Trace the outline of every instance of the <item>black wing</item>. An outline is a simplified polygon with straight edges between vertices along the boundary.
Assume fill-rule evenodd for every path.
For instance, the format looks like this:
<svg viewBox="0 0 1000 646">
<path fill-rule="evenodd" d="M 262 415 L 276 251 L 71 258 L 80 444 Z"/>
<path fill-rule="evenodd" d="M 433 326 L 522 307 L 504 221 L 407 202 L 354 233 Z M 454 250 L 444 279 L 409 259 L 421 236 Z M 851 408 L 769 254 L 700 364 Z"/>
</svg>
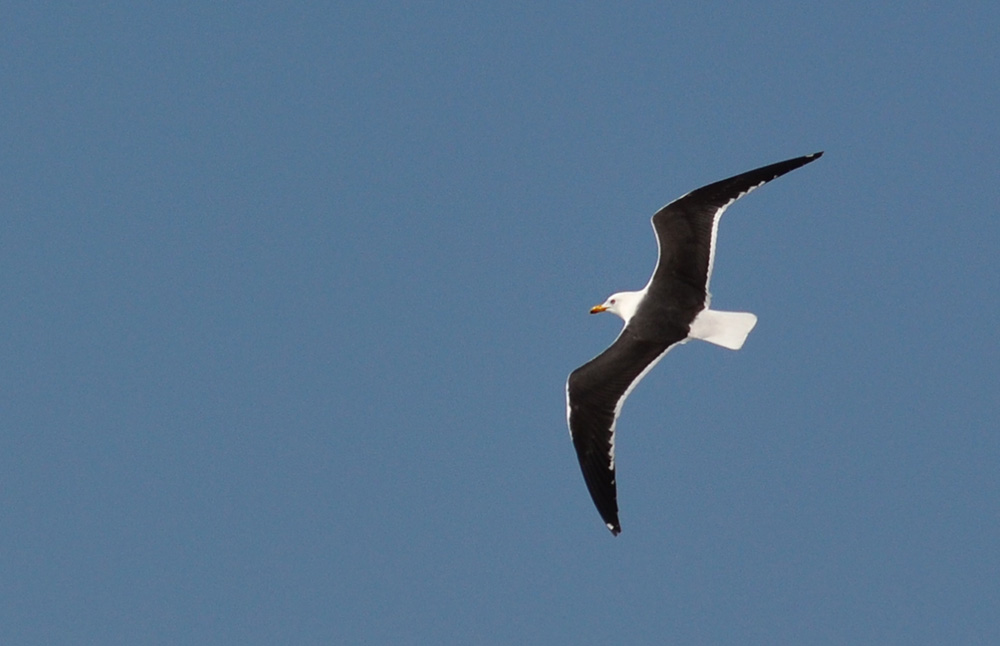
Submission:
<svg viewBox="0 0 1000 646">
<path fill-rule="evenodd" d="M 719 219 L 729 205 L 750 191 L 772 180 L 819 158 L 822 151 L 755 169 L 699 188 L 666 205 L 653 216 L 652 223 L 658 242 L 659 256 L 656 268 L 650 280 L 649 291 L 685 310 L 699 310 L 705 305 L 714 254 L 715 237 Z"/>
<path fill-rule="evenodd" d="M 614 438 L 616 418 L 624 400 L 652 364 L 669 348 L 669 344 L 639 339 L 627 326 L 615 342 L 601 354 L 571 373 L 567 382 L 567 417 L 571 435 L 587 487 L 602 518 L 614 535 L 620 533 L 618 514 L 614 460 Z"/>
</svg>

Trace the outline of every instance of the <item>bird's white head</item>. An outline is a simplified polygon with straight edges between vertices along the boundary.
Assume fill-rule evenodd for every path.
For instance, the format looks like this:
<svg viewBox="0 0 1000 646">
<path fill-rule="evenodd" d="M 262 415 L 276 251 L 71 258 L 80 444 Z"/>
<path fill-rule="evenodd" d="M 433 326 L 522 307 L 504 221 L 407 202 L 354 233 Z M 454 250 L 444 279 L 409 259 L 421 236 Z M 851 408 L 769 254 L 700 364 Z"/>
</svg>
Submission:
<svg viewBox="0 0 1000 646">
<path fill-rule="evenodd" d="M 613 294 L 602 304 L 591 308 L 590 313 L 610 312 L 618 316 L 628 323 L 636 311 L 645 294 L 644 290 L 636 292 L 621 292 Z"/>
</svg>

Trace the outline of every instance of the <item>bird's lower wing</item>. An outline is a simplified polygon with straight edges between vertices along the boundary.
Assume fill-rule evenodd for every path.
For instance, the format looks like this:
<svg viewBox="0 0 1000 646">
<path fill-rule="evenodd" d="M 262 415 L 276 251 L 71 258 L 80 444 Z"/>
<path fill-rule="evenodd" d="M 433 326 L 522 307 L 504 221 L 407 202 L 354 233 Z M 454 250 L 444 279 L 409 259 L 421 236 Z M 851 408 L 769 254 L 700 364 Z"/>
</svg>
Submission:
<svg viewBox="0 0 1000 646">
<path fill-rule="evenodd" d="M 571 373 L 567 382 L 567 417 L 572 439 L 589 492 L 602 518 L 612 532 L 617 535 L 620 531 L 616 493 L 615 466 L 615 423 L 624 401 L 633 388 L 669 346 L 639 339 L 626 327 L 616 341 L 601 354 Z"/>
</svg>

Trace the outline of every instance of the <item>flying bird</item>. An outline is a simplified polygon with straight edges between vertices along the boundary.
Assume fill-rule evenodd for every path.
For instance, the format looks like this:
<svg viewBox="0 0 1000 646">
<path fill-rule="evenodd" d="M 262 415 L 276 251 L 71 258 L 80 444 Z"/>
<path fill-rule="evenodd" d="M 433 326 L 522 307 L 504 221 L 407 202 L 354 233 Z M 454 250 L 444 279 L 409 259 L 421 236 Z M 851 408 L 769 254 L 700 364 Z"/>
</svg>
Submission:
<svg viewBox="0 0 1000 646">
<path fill-rule="evenodd" d="M 658 262 L 648 282 L 641 290 L 617 292 L 589 312 L 610 312 L 622 318 L 625 324 L 615 341 L 604 352 L 570 373 L 566 386 L 568 426 L 588 490 L 606 526 L 615 535 L 620 534 L 616 487 L 615 456 L 616 423 L 625 400 L 638 383 L 671 348 L 695 338 L 738 351 L 758 320 L 753 313 L 711 310 L 708 288 L 715 256 L 717 232 L 721 216 L 733 202 L 773 179 L 820 158 L 822 151 L 752 170 L 699 188 L 667 204 L 651 217 L 658 246 Z"/>
</svg>

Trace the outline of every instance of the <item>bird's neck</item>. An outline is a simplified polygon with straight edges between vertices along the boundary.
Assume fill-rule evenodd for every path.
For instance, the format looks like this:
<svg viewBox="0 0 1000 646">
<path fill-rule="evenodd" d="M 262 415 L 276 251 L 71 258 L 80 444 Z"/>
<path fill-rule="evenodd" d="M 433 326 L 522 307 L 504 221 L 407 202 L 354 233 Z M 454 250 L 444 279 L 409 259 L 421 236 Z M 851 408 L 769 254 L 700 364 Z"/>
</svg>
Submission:
<svg viewBox="0 0 1000 646">
<path fill-rule="evenodd" d="M 623 292 L 618 295 L 617 313 L 623 320 L 627 324 L 635 314 L 641 302 L 645 295 L 645 290 L 639 291 Z"/>
</svg>

